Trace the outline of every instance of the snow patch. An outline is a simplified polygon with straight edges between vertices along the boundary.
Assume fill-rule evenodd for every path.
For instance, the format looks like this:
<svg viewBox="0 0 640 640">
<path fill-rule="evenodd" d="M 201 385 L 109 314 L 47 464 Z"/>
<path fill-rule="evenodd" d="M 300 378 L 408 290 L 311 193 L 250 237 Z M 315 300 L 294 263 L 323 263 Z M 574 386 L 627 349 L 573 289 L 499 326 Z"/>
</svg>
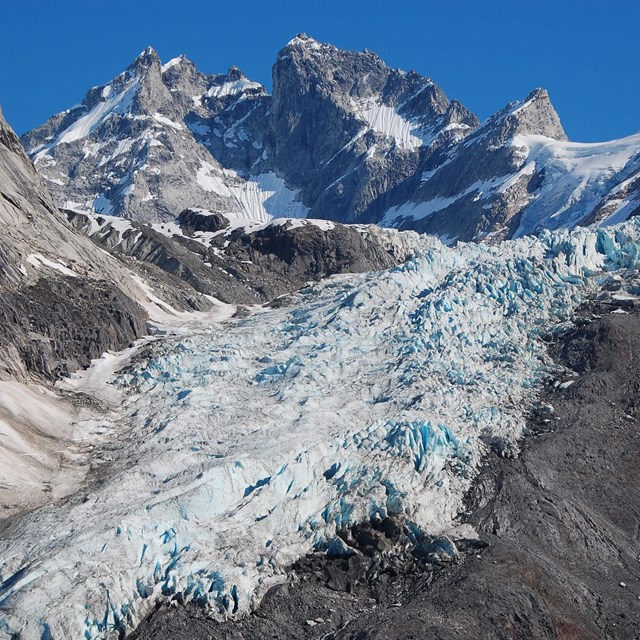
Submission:
<svg viewBox="0 0 640 640">
<path fill-rule="evenodd" d="M 161 124 L 168 126 L 176 130 L 183 130 L 183 126 L 158 113 L 154 113 L 153 116 L 154 120 L 155 120 Z"/>
<path fill-rule="evenodd" d="M 397 110 L 382 103 L 375 99 L 367 99 L 351 102 L 357 117 L 367 123 L 370 129 L 395 139 L 400 148 L 414 150 L 423 145 L 423 139 L 415 134 L 414 130 L 418 129 L 419 125 L 406 119 L 399 114 Z"/>
<path fill-rule="evenodd" d="M 30 254 L 26 259 L 27 262 L 36 268 L 40 268 L 41 266 L 45 266 L 55 270 L 67 276 L 74 277 L 79 276 L 75 272 L 68 268 L 64 262 L 60 259 L 55 262 L 43 256 L 42 254 L 37 253 L 35 254 Z"/>
<path fill-rule="evenodd" d="M 112 85 L 107 85 L 103 90 L 103 100 L 99 102 L 85 114 L 72 123 L 68 128 L 63 131 L 52 141 L 48 143 L 32 157 L 35 164 L 46 155 L 51 149 L 60 144 L 71 143 L 86 137 L 108 118 L 116 114 L 122 115 L 128 113 L 139 88 L 139 80 L 135 80 L 120 92 L 114 92 Z"/>
<path fill-rule="evenodd" d="M 168 62 L 161 66 L 161 73 L 163 74 L 170 69 L 179 64 L 184 60 L 184 56 L 180 55 L 182 56 L 175 57 L 168 61 Z"/>
<path fill-rule="evenodd" d="M 640 133 L 622 139 L 601 143 L 579 143 L 557 140 L 537 135 L 519 135 L 514 138 L 512 144 L 521 151 L 527 163 L 535 162 L 536 166 L 545 168 L 544 182 L 535 195 L 535 200 L 525 208 L 519 227 L 514 235 L 519 237 L 543 228 L 573 227 L 590 214 L 612 188 L 612 180 L 638 152 L 640 145 Z M 625 216 L 617 215 L 611 222 L 617 222 Z"/>
<path fill-rule="evenodd" d="M 248 91 L 263 91 L 263 87 L 260 83 L 254 82 L 245 78 L 241 78 L 241 79 L 224 83 L 219 85 L 212 85 L 201 98 L 207 97 L 210 98 L 219 98 L 244 93 Z"/>
<path fill-rule="evenodd" d="M 230 212 L 250 220 L 266 222 L 273 217 L 285 217 L 292 218 L 305 217 L 309 209 L 299 200 L 300 192 L 287 188 L 284 181 L 272 172 L 250 176 L 248 179 L 244 180 L 231 170 L 219 169 L 206 162 L 202 162 L 197 172 L 196 179 L 199 186 L 206 191 L 213 192 L 230 199 L 236 204 L 236 210 Z"/>
</svg>

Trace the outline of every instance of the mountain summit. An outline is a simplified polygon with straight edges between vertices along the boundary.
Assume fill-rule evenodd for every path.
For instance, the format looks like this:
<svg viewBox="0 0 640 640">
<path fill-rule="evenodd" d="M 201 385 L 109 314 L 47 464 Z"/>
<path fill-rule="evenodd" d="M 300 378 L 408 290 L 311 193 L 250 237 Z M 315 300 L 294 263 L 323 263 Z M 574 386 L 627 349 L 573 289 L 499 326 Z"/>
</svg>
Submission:
<svg viewBox="0 0 640 640">
<path fill-rule="evenodd" d="M 614 147 L 570 144 L 546 90 L 536 89 L 523 100 L 512 103 L 482 123 L 460 101 L 450 101 L 436 82 L 416 72 L 390 68 L 372 51 L 346 51 L 299 33 L 278 53 L 273 69 L 273 95 L 235 66 L 223 74 L 204 75 L 183 55 L 163 64 L 150 46 L 109 84 L 91 89 L 79 106 L 57 115 L 23 137 L 24 145 L 61 206 L 130 218 L 149 223 L 173 220 L 185 207 L 197 207 L 238 218 L 265 221 L 275 217 L 309 217 L 356 223 L 368 222 L 434 233 L 448 241 L 508 237 L 547 227 L 570 226 L 580 222 L 623 218 L 636 210 L 637 189 L 619 185 L 634 174 L 639 139 L 633 136 L 617 143 Z M 618 190 L 624 194 L 624 214 L 610 204 Z M 554 208 L 543 212 L 540 203 Z"/>
</svg>

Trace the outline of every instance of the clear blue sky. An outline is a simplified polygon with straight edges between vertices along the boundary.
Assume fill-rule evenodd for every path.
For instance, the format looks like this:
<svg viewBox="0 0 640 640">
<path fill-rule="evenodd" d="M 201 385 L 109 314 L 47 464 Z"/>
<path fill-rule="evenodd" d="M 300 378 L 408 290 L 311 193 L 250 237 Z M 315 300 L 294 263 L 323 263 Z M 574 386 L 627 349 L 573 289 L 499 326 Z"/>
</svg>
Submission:
<svg viewBox="0 0 640 640">
<path fill-rule="evenodd" d="M 571 140 L 593 141 L 625 136 L 640 130 L 640 3 L 636 0 L 516 0 L 508 1 L 352 0 L 224 0 L 128 0 L 107 0 L 13 0 L 2 3 L 0 100 L 10 124 L 21 133 L 43 122 L 47 117 L 80 101 L 90 86 L 106 83 L 150 43 L 165 61 L 183 52 L 204 72 L 215 73 L 237 64 L 252 78 L 270 87 L 271 66 L 279 49 L 300 31 L 343 48 L 374 50 L 390 65 L 423 73 L 441 85 L 450 98 L 457 98 L 483 119 L 538 86 L 547 87 Z"/>
</svg>

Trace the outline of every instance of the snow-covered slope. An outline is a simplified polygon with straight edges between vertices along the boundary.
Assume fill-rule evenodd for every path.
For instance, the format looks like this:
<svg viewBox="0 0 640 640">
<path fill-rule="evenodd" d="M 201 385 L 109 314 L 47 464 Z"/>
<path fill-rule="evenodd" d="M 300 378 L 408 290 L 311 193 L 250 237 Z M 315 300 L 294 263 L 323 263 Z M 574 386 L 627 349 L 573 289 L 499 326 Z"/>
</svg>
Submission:
<svg viewBox="0 0 640 640">
<path fill-rule="evenodd" d="M 109 385 L 121 395 L 108 415 L 77 425 L 78 433 L 94 440 L 93 473 L 78 493 L 17 519 L 2 531 L 0 547 L 0 637 L 42 638 L 49 637 L 113 638 L 136 625 L 158 600 L 176 597 L 205 604 L 219 617 L 247 610 L 296 556 L 329 541 L 340 526 L 379 514 L 399 513 L 426 531 L 440 532 L 452 526 L 488 441 L 517 442 L 539 382 L 551 372 L 541 335 L 569 315 L 588 284 L 607 271 L 638 266 L 640 226 L 629 222 L 625 227 L 608 230 L 544 233 L 540 239 L 526 238 L 492 247 L 470 244 L 453 250 L 426 239 L 423 252 L 409 263 L 385 272 L 334 279 L 301 293 L 294 307 L 267 310 L 243 319 L 206 327 L 150 344 Z"/>
<path fill-rule="evenodd" d="M 554 140 L 540 136 L 516 136 L 511 143 L 523 158 L 524 166 L 521 172 L 542 173 L 540 186 L 534 191 L 532 202 L 523 209 L 515 236 L 539 231 L 543 228 L 571 227 L 589 219 L 606 201 L 611 205 L 617 193 L 623 196 L 617 198 L 616 207 L 605 215 L 598 216 L 600 224 L 614 224 L 624 220 L 640 207 L 640 202 L 620 192 L 635 179 L 624 174 L 633 167 L 640 170 L 640 133 L 623 139 L 602 143 L 588 144 Z"/>
<path fill-rule="evenodd" d="M 597 221 L 605 224 L 623 221 L 637 210 L 638 184 L 636 180 L 640 166 L 640 134 L 605 143 L 589 144 L 569 142 L 546 91 L 537 89 L 524 100 L 512 104 L 490 118 L 452 149 L 446 161 L 440 166 L 422 173 L 419 187 L 407 199 L 402 195 L 399 202 L 385 210 L 382 224 L 404 228 L 413 228 L 436 234 L 451 240 L 516 237 L 539 232 L 543 229 L 568 228 Z"/>
</svg>

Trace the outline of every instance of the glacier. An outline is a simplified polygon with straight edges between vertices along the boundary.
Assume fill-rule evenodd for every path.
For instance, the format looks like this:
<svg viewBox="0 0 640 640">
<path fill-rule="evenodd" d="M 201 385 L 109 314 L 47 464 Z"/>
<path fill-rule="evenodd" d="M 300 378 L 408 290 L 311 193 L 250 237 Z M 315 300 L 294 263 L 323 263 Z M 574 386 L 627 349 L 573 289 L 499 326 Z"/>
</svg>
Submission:
<svg viewBox="0 0 640 640">
<path fill-rule="evenodd" d="M 340 526 L 396 513 L 431 535 L 455 531 L 464 495 L 481 465 L 489 442 L 498 438 L 516 444 L 526 432 L 526 421 L 542 382 L 556 372 L 542 338 L 570 317 L 576 306 L 614 271 L 639 267 L 640 223 L 633 220 L 614 227 L 548 232 L 491 246 L 460 244 L 454 249 L 425 236 L 421 250 L 407 263 L 384 272 L 335 277 L 302 290 L 287 307 L 257 307 L 249 317 L 181 325 L 141 344 L 115 368 L 111 358 L 102 397 L 108 408 L 75 424 L 76 437 L 94 444 L 87 461 L 91 469 L 79 491 L 8 521 L 0 537 L 0 638 L 112 638 L 131 631 L 162 600 L 193 601 L 210 608 L 211 615 L 221 618 L 247 613 L 300 555 L 329 546 Z M 95 362 L 86 379 L 101 380 L 102 361 Z M 77 391 L 95 392 L 80 376 Z"/>
</svg>

